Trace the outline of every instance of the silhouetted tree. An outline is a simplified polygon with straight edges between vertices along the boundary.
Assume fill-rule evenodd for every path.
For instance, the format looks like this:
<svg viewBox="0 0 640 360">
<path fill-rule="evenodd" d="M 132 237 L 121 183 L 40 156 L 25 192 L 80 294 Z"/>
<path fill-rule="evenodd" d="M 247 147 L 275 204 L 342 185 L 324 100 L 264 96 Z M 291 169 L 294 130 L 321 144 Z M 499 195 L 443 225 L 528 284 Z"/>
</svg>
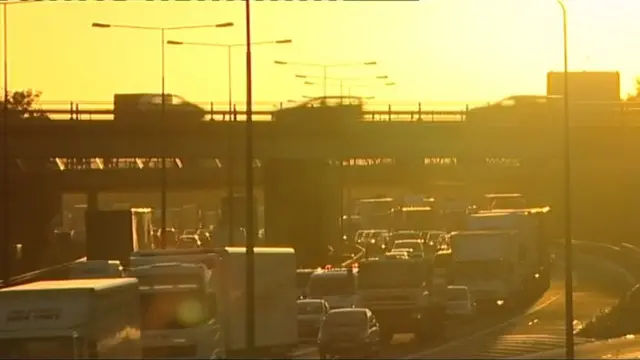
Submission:
<svg viewBox="0 0 640 360">
<path fill-rule="evenodd" d="M 8 107 L 12 110 L 12 114 L 17 114 L 18 118 L 41 119 L 50 119 L 47 115 L 37 108 L 37 103 L 39 102 L 42 92 L 31 89 L 24 89 L 26 90 L 10 91 L 8 98 Z M 0 107 L 4 106 L 4 99 L 0 99 Z"/>
</svg>

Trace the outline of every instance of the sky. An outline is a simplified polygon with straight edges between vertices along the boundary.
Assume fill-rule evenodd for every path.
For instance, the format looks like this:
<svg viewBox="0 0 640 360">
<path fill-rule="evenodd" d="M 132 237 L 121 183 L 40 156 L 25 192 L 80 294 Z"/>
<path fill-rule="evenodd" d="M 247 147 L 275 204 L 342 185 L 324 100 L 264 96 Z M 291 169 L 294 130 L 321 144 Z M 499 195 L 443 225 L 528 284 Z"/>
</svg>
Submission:
<svg viewBox="0 0 640 360">
<path fill-rule="evenodd" d="M 322 76 L 322 68 L 315 66 L 275 65 L 274 60 L 303 63 L 325 64 L 377 62 L 376 66 L 329 67 L 327 75 L 332 78 L 358 78 L 344 81 L 344 93 L 350 86 L 352 95 L 376 97 L 370 102 L 400 104 L 423 102 L 423 109 L 494 101 L 513 94 L 544 94 L 546 90 L 546 72 L 562 70 L 562 13 L 555 0 L 421 0 L 416 2 L 394 1 L 328 2 L 252 2 L 252 41 L 292 39 L 292 44 L 253 46 L 253 98 L 258 106 L 323 95 L 322 79 L 309 78 L 317 85 L 307 85 L 293 75 Z M 91 22 L 158 27 L 185 26 L 234 22 L 235 26 L 228 28 L 167 31 L 166 40 L 225 44 L 244 43 L 246 34 L 244 3 L 223 1 L 147 2 L 130 0 L 125 2 L 72 1 L 17 4 L 8 6 L 8 37 L 9 86 L 11 90 L 33 88 L 42 92 L 42 108 L 76 101 L 87 108 L 98 102 L 111 103 L 114 93 L 159 93 L 161 84 L 161 43 L 159 31 L 91 28 Z M 622 96 L 633 91 L 635 77 L 640 75 L 640 49 L 636 42 L 640 34 L 637 18 L 640 0 L 566 0 L 568 12 L 570 70 L 616 70 L 621 72 Z M 226 104 L 229 97 L 227 52 L 224 48 L 166 45 L 166 91 L 199 103 Z M 245 51 L 241 45 L 233 50 L 231 95 L 234 102 L 243 103 L 246 98 Z M 328 95 L 339 95 L 339 82 L 331 79 L 328 84 Z M 387 75 L 397 85 L 384 87 L 384 81 L 374 77 Z"/>
</svg>

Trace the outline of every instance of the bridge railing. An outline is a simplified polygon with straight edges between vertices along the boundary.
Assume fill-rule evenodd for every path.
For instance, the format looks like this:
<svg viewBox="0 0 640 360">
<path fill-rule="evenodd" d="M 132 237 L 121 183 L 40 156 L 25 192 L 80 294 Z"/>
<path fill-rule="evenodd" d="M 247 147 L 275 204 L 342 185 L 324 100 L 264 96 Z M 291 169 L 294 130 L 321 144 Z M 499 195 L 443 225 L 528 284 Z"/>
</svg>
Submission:
<svg viewBox="0 0 640 360">
<path fill-rule="evenodd" d="M 417 103 L 369 104 L 364 108 L 363 121 L 442 121 L 459 122 L 464 121 L 467 110 L 475 104 L 459 104 L 453 103 L 442 105 Z M 112 120 L 114 116 L 113 103 L 109 102 L 78 102 L 48 101 L 39 103 L 39 112 L 46 115 L 55 120 Z M 230 119 L 241 121 L 246 120 L 246 104 L 237 104 L 233 106 L 233 110 L 229 113 L 228 104 L 211 102 L 205 103 L 198 102 L 194 103 L 206 110 L 205 120 L 212 121 L 226 121 Z M 264 102 L 256 102 L 252 108 L 253 120 L 260 121 L 268 121 L 272 119 L 273 112 L 292 105 L 286 103 Z"/>
<path fill-rule="evenodd" d="M 462 103 L 456 102 L 399 102 L 390 104 L 378 103 L 365 103 L 362 120 L 367 121 L 410 121 L 433 122 L 461 122 L 466 120 L 472 109 L 489 105 L 485 102 Z M 588 124 L 592 122 L 601 123 L 603 119 L 612 124 L 618 123 L 627 124 L 632 119 L 633 124 L 640 122 L 640 102 L 621 102 L 572 102 L 572 118 Z M 114 116 L 112 102 L 98 101 L 48 101 L 39 103 L 40 112 L 56 120 L 112 120 Z M 246 105 L 241 103 L 235 104 L 230 112 L 227 102 L 192 102 L 206 111 L 205 121 L 226 121 L 230 119 L 241 121 L 246 120 Z M 266 121 L 271 120 L 274 111 L 295 105 L 282 102 L 276 102 L 258 101 L 253 104 L 253 119 L 257 121 Z M 550 114 L 555 113 L 560 114 L 562 107 L 554 103 L 550 103 L 546 108 L 530 108 L 523 105 L 522 110 L 517 112 L 521 115 L 529 112 L 537 115 L 546 113 Z M 500 117 L 506 116 L 492 113 L 481 116 Z M 507 115 L 513 116 L 513 112 L 507 109 Z M 500 110 L 500 106 L 491 109 Z"/>
</svg>

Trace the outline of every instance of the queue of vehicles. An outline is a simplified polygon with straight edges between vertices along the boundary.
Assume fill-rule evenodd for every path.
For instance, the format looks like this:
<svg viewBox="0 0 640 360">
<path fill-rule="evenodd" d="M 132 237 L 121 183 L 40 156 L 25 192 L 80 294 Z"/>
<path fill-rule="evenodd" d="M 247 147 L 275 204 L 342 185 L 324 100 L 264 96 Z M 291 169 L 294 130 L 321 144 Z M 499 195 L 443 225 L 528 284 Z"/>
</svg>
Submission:
<svg viewBox="0 0 640 360">
<path fill-rule="evenodd" d="M 513 303 L 521 298 L 547 290 L 549 279 L 549 250 L 542 226 L 548 209 L 507 209 L 494 199 L 488 210 L 465 213 L 464 227 L 456 231 L 428 230 L 430 225 L 421 225 L 421 219 L 429 224 L 434 215 L 427 207 L 413 207 L 408 211 L 393 211 L 398 231 L 373 230 L 383 241 L 384 249 L 351 267 L 343 269 L 326 268 L 296 271 L 296 254 L 291 248 L 256 248 L 254 254 L 255 348 L 248 354 L 246 331 L 245 247 L 153 249 L 149 232 L 136 231 L 134 218 L 145 212 L 88 215 L 91 224 L 102 221 L 100 239 L 112 239 L 93 245 L 92 258 L 71 268 L 68 280 L 38 282 L 0 290 L 0 341 L 17 345 L 0 348 L 6 358 L 107 358 L 247 358 L 259 353 L 262 357 L 280 358 L 289 357 L 303 339 L 315 340 L 321 358 L 354 354 L 373 356 L 398 333 L 413 333 L 420 342 L 444 335 L 450 319 L 454 317 L 470 318 L 476 313 L 476 302 L 484 301 Z M 114 233 L 124 240 L 114 245 Z"/>
</svg>

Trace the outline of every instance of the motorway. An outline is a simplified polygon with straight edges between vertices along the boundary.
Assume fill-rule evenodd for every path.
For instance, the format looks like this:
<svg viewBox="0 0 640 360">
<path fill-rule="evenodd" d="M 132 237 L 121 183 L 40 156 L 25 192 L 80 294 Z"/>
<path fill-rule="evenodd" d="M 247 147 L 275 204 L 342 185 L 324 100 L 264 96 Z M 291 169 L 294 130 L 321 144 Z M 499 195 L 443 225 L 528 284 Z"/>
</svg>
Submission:
<svg viewBox="0 0 640 360">
<path fill-rule="evenodd" d="M 445 341 L 421 346 L 412 342 L 412 336 L 407 334 L 397 335 L 391 345 L 381 353 L 380 358 L 433 359 L 509 358 L 561 348 L 564 344 L 564 280 L 561 263 L 556 263 L 556 272 L 551 287 L 543 296 L 520 315 L 506 314 L 491 317 L 483 316 L 473 323 L 451 327 Z M 574 301 L 575 307 L 574 322 L 577 329 L 601 310 L 615 303 L 622 293 L 619 288 L 615 289 L 607 279 L 625 276 L 619 271 L 611 269 L 610 264 L 598 262 L 582 257 L 575 257 L 576 271 L 574 277 Z M 319 358 L 313 348 L 307 347 L 299 352 L 297 358 L 308 359 Z M 576 338 L 576 344 L 587 343 L 590 339 Z M 607 272 L 606 276 L 594 276 L 594 271 L 602 273 Z"/>
</svg>

